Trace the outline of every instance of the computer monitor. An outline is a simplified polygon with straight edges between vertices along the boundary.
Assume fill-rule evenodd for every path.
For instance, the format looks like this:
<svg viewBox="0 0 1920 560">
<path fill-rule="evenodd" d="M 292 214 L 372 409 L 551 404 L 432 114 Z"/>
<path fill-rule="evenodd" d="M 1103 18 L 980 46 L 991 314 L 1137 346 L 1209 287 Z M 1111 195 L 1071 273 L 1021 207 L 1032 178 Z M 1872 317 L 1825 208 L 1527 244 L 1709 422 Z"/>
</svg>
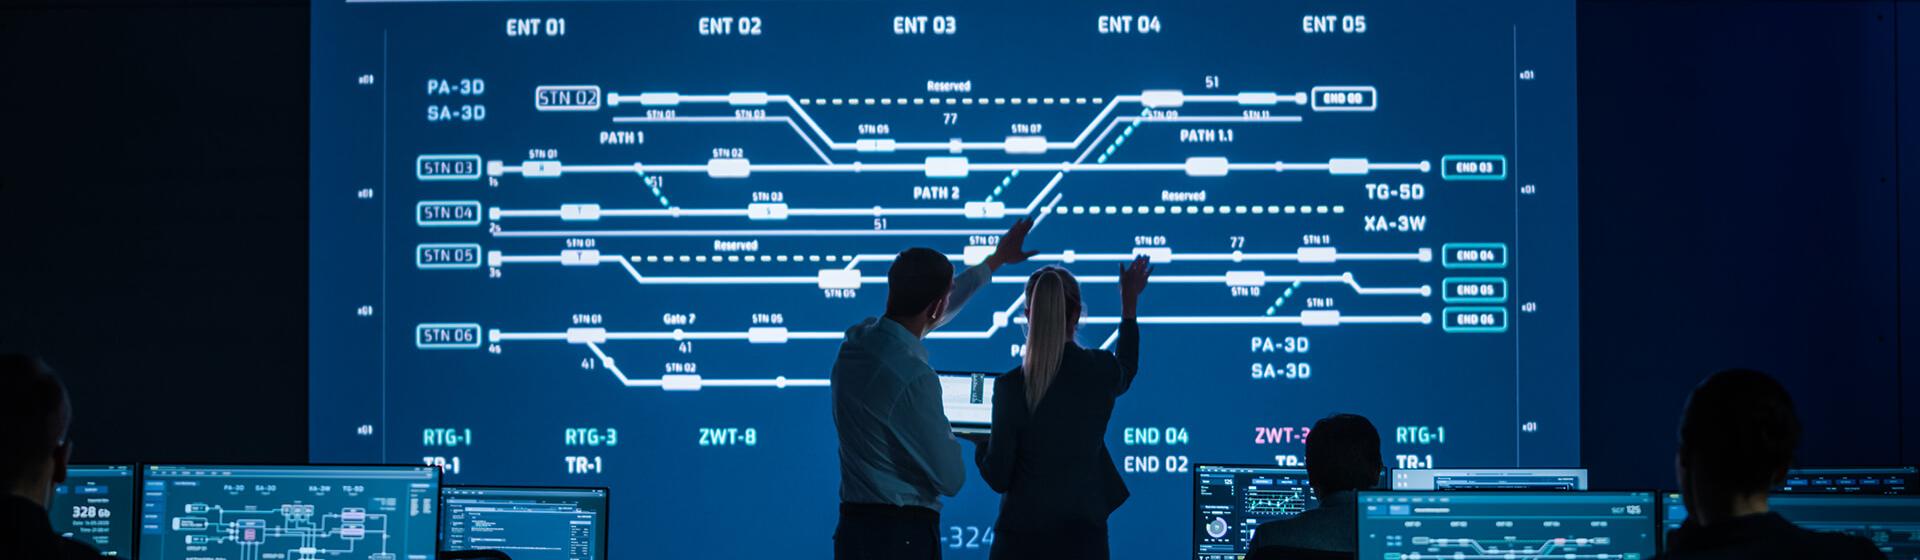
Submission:
<svg viewBox="0 0 1920 560">
<path fill-rule="evenodd" d="M 1540 491 L 1584 491 L 1588 489 L 1588 474 L 1586 469 L 1394 469 L 1391 473 L 1391 489 L 1398 491 L 1509 490 Z"/>
<path fill-rule="evenodd" d="M 1920 494 L 1913 484 L 1920 474 L 1914 466 L 1899 467 L 1847 467 L 1807 468 L 1790 470 L 1784 483 L 1776 488 L 1776 492 L 1802 494 L 1872 494 L 1899 495 Z"/>
<path fill-rule="evenodd" d="M 1602 558 L 1628 560 L 1650 559 L 1656 552 L 1656 505 L 1654 492 L 1538 492 L 1516 491 L 1387 492 L 1367 491 L 1359 493 L 1358 558 Z"/>
<path fill-rule="evenodd" d="M 1890 560 L 1920 560 L 1920 496 L 1910 495 L 1850 494 L 1797 494 L 1775 493 L 1769 499 L 1769 509 L 1805 529 L 1849 534 L 1865 538 L 1877 544 Z M 1663 499 L 1663 529 L 1670 531 L 1682 525 L 1688 514 L 1679 493 L 1666 493 Z M 1667 547 L 1663 530 L 1662 549 Z"/>
<path fill-rule="evenodd" d="M 139 557 L 143 560 L 310 558 L 338 560 L 430 560 L 435 557 L 440 468 L 427 466 L 262 466 L 148 465 L 143 469 Z"/>
<path fill-rule="evenodd" d="M 1680 527 L 1688 515 L 1683 496 L 1677 492 L 1663 492 L 1660 505 L 1661 513 L 1660 519 L 1661 527 L 1658 540 L 1659 548 L 1663 552 L 1668 548 L 1667 537 L 1670 532 Z"/>
<path fill-rule="evenodd" d="M 477 549 L 501 550 L 516 560 L 606 560 L 608 547 L 608 492 L 606 488 L 558 487 L 448 486 L 441 489 L 441 551 L 455 551 Z"/>
<path fill-rule="evenodd" d="M 1000 374 L 985 372 L 938 371 L 938 377 L 942 391 L 943 409 L 956 433 L 987 433 L 991 431 L 993 393 L 995 383 Z"/>
<path fill-rule="evenodd" d="M 90 545 L 106 556 L 131 558 L 134 550 L 134 527 L 137 515 L 135 509 L 136 483 L 134 467 L 130 465 L 69 465 L 65 482 L 54 486 L 52 503 L 48 510 L 53 529 L 64 536 Z"/>
<path fill-rule="evenodd" d="M 1306 469 L 1264 466 L 1201 464 L 1193 468 L 1194 555 L 1197 560 L 1240 560 L 1249 550 L 1249 544 L 1258 525 L 1268 521 L 1289 518 L 1318 505 L 1318 500 L 1309 483 Z"/>
</svg>

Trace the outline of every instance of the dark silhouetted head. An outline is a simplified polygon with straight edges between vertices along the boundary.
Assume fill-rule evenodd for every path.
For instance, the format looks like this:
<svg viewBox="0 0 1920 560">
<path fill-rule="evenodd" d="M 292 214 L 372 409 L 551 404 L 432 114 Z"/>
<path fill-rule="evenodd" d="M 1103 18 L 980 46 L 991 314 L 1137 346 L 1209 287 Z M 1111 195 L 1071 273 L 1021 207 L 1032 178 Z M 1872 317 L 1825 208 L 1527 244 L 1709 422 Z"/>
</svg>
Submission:
<svg viewBox="0 0 1920 560">
<path fill-rule="evenodd" d="M 1788 391 L 1770 376 L 1757 371 L 1736 369 L 1715 373 L 1696 387 L 1686 403 L 1679 431 L 1678 474 L 1690 508 L 1705 507 L 1715 513 L 1738 498 L 1765 493 L 1784 480 L 1802 436 L 1802 428 Z"/>
<path fill-rule="evenodd" d="M 946 256 L 933 249 L 917 247 L 903 251 L 896 256 L 888 272 L 888 292 L 886 316 L 911 327 L 932 325 L 945 311 L 944 306 L 953 282 L 953 266 Z"/>
<path fill-rule="evenodd" d="M 46 505 L 53 484 L 64 481 L 69 448 L 68 435 L 71 413 L 66 390 L 56 375 L 38 359 L 20 354 L 0 354 L 0 480 L 7 484 L 6 490 Z"/>
<path fill-rule="evenodd" d="M 1383 467 L 1379 435 L 1374 425 L 1365 417 L 1353 414 L 1335 414 L 1320 420 L 1312 427 L 1305 445 L 1305 456 L 1311 485 L 1319 495 L 1324 496 L 1334 492 L 1375 488 L 1378 484 Z"/>
</svg>

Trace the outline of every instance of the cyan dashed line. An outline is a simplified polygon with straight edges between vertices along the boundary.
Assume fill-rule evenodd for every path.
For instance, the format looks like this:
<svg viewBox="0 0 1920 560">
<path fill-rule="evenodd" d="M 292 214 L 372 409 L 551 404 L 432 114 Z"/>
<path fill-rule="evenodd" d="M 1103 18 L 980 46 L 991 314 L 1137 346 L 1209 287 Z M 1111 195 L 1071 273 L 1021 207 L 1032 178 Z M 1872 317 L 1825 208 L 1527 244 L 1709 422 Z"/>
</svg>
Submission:
<svg viewBox="0 0 1920 560">
<path fill-rule="evenodd" d="M 1104 164 L 1114 154 L 1115 150 L 1124 143 L 1144 120 L 1135 120 L 1126 127 L 1110 146 L 1104 150 L 1103 154 L 1097 158 L 1097 163 Z M 1144 117 L 1150 115 L 1151 109 L 1143 109 L 1139 116 Z"/>
<path fill-rule="evenodd" d="M 1013 179 L 1019 174 L 1019 170 L 1014 170 L 997 186 L 993 190 L 991 194 L 987 197 L 986 202 L 992 202 L 1003 193 L 1004 189 L 1008 187 Z"/>
<path fill-rule="evenodd" d="M 1301 286 L 1301 282 L 1296 281 L 1289 287 L 1284 290 L 1282 295 L 1266 310 L 1265 315 L 1270 316 L 1274 315 L 1295 290 Z"/>
<path fill-rule="evenodd" d="M 654 177 L 649 176 L 644 172 L 640 172 L 639 175 L 644 184 L 650 187 L 652 193 L 664 208 L 672 208 L 671 204 L 660 188 L 658 179 Z"/>
</svg>

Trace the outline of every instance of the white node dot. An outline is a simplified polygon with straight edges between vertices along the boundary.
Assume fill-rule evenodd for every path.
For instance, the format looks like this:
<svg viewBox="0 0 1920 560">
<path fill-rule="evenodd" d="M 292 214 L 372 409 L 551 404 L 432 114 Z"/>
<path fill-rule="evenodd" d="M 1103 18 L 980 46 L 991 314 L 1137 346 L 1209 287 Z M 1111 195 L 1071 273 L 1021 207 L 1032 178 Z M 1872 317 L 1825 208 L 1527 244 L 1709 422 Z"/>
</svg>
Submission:
<svg viewBox="0 0 1920 560">
<path fill-rule="evenodd" d="M 1422 324 L 1431 324 L 1431 313 L 1423 313 L 1421 316 L 1421 320 Z"/>
<path fill-rule="evenodd" d="M 1423 285 L 1421 289 L 1421 295 L 1424 297 L 1431 297 L 1431 285 Z"/>
<path fill-rule="evenodd" d="M 683 329 L 676 328 L 673 332 L 673 337 L 674 335 L 676 341 L 684 340 L 684 333 Z"/>
</svg>

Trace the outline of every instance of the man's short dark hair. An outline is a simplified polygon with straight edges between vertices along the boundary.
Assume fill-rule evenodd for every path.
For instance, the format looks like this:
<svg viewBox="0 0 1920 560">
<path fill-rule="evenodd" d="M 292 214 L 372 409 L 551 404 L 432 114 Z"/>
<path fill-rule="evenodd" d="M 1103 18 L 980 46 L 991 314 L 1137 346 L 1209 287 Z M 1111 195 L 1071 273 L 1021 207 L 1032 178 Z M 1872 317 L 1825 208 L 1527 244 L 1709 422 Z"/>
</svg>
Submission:
<svg viewBox="0 0 1920 560">
<path fill-rule="evenodd" d="M 917 315 L 938 300 L 946 298 L 951 288 L 954 273 L 952 264 L 944 254 L 930 248 L 916 247 L 901 252 L 894 260 L 888 272 L 888 295 L 886 315 L 905 317 Z"/>
<path fill-rule="evenodd" d="M 1305 456 L 1311 486 L 1322 496 L 1333 492 L 1373 488 L 1378 484 L 1382 465 L 1379 434 L 1374 425 L 1365 417 L 1353 414 L 1334 414 L 1318 421 L 1311 429 L 1305 445 Z"/>
<path fill-rule="evenodd" d="M 65 388 L 54 373 L 38 359 L 22 354 L 0 354 L 0 483 L 16 483 L 25 479 L 49 458 L 64 436 L 69 413 Z"/>
<path fill-rule="evenodd" d="M 1687 401 L 1679 432 L 1682 459 L 1692 479 L 1712 486 L 1703 490 L 1719 495 L 1768 492 L 1792 463 L 1802 436 L 1802 428 L 1789 392 L 1772 377 L 1758 371 L 1735 369 L 1715 373 L 1696 387 Z"/>
</svg>

